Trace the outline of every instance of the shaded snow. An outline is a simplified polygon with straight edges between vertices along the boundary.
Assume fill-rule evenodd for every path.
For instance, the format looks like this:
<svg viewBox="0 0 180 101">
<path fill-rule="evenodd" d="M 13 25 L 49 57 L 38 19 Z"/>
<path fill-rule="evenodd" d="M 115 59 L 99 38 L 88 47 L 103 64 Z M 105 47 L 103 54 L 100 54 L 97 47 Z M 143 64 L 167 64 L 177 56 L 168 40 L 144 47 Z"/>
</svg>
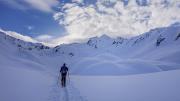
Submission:
<svg viewBox="0 0 180 101">
<path fill-rule="evenodd" d="M 76 76 L 72 77 L 72 80 L 74 84 L 79 90 L 82 95 L 86 97 L 88 101 L 179 101 L 180 99 L 180 95 L 179 97 L 180 91 L 180 80 L 176 78 L 180 76 L 180 70 L 175 70 L 173 71 L 162 72 L 156 73 L 144 74 L 128 76 Z"/>
<path fill-rule="evenodd" d="M 180 82 L 178 78 L 179 77 L 180 59 L 180 39 L 176 39 L 180 32 L 180 25 L 175 25 L 165 28 L 160 28 L 152 30 L 151 31 L 136 37 L 129 39 L 113 39 L 106 36 L 92 38 L 90 43 L 86 43 L 66 44 L 51 48 L 38 43 L 26 42 L 7 35 L 0 31 L 0 81 L 0 101 L 88 101 L 135 101 L 176 101 L 180 100 L 179 94 L 180 92 L 179 88 Z M 68 80 L 68 87 L 65 89 L 60 88 L 57 83 L 58 79 L 58 75 L 60 67 L 65 61 L 69 68 L 71 76 L 70 77 L 70 83 Z M 158 38 L 160 35 L 166 39 L 161 42 L 159 46 L 156 45 Z"/>
</svg>

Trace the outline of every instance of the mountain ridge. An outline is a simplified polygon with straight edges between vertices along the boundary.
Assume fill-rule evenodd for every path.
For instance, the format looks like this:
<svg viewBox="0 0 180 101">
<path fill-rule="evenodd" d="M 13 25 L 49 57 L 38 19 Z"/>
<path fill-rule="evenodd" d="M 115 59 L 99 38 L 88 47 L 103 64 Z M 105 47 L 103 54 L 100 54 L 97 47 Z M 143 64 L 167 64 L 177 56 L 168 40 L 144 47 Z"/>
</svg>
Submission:
<svg viewBox="0 0 180 101">
<path fill-rule="evenodd" d="M 119 38 L 114 39 L 106 36 L 90 38 L 87 42 L 83 43 L 62 44 L 55 47 L 49 47 L 42 44 L 38 43 L 25 42 L 19 39 L 9 36 L 4 33 L 0 32 L 0 58 L 4 59 L 0 63 L 0 64 L 8 66 L 18 65 L 21 67 L 25 67 L 32 68 L 31 64 L 29 63 L 33 63 L 33 67 L 45 70 L 46 71 L 57 71 L 59 66 L 66 62 L 70 68 L 72 74 L 76 74 L 91 75 L 93 74 L 98 75 L 124 75 L 144 73 L 165 71 L 170 70 L 179 69 L 180 65 L 180 44 L 179 46 L 180 40 L 180 26 L 176 24 L 172 26 L 161 28 L 154 29 L 149 32 L 143 34 L 129 39 Z M 22 62 L 16 62 L 20 60 Z M 27 66 L 30 65 L 30 67 Z"/>
<path fill-rule="evenodd" d="M 102 34 L 104 35 L 97 37 L 99 36 L 93 37 L 88 39 L 85 43 L 88 43 L 88 41 L 94 40 L 95 41 L 107 40 L 105 41 L 109 40 L 113 40 L 113 44 L 118 44 L 118 43 L 122 44 L 122 41 L 127 40 L 132 40 L 137 38 L 140 37 L 140 41 L 144 36 L 148 37 L 150 33 L 153 33 L 154 31 L 158 33 L 161 33 L 161 30 L 164 30 L 168 28 L 169 27 L 176 27 L 180 26 L 180 23 L 175 23 L 167 27 L 164 27 L 152 29 L 149 31 L 144 33 L 137 36 L 132 37 L 127 39 L 122 37 L 112 38 L 105 34 Z M 24 36 L 20 34 L 10 31 L 5 31 L 1 29 L 0 30 L 1 34 L 3 33 L 8 36 L 10 36 L 22 41 L 29 42 L 36 44 L 41 44 L 45 46 L 49 47 L 49 46 L 41 42 L 39 42 L 28 36 Z M 57 47 L 63 45 L 69 45 L 67 44 L 59 44 L 61 45 L 57 45 L 51 48 Z M 70 42 L 70 46 L 72 44 L 76 44 L 76 43 L 71 43 Z M 77 44 L 81 44 L 84 43 L 83 41 L 82 43 L 78 43 Z M 118 38 L 119 40 L 121 42 L 118 42 Z M 136 43 L 138 40 L 135 41 L 135 42 Z"/>
</svg>

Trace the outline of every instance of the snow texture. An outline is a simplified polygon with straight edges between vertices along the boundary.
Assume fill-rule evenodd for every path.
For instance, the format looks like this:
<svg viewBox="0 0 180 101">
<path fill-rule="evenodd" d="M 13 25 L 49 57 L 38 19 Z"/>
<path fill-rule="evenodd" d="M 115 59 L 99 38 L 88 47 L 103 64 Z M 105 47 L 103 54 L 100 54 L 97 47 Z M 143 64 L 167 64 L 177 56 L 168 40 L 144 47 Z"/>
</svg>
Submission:
<svg viewBox="0 0 180 101">
<path fill-rule="evenodd" d="M 8 35 L 4 32 L 0 32 L 0 90 L 0 101 L 122 101 L 180 101 L 180 90 L 179 88 L 180 82 L 178 78 L 180 75 L 179 67 L 180 69 L 180 38 L 179 40 L 180 32 L 180 24 L 175 24 L 168 27 L 154 29 L 139 36 L 128 39 L 120 38 L 114 39 L 104 35 L 100 37 L 95 37 L 84 43 L 64 44 L 54 47 L 49 47 L 39 43 L 27 42 Z M 68 84 L 66 88 L 60 88 L 58 75 L 60 67 L 65 61 L 70 71 L 70 81 L 68 78 Z"/>
</svg>

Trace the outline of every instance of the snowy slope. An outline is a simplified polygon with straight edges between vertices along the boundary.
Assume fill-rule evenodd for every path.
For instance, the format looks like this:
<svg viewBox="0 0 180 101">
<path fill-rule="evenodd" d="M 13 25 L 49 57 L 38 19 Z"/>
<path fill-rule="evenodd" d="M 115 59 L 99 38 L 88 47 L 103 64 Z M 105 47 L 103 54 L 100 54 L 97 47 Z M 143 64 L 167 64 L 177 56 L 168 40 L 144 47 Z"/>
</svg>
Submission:
<svg viewBox="0 0 180 101">
<path fill-rule="evenodd" d="M 118 38 L 114 39 L 107 36 L 95 37 L 90 39 L 85 43 L 81 43 L 65 44 L 54 47 L 49 47 L 39 43 L 28 42 L 22 38 L 18 39 L 4 32 L 0 32 L 0 97 L 0 101 L 88 101 L 121 101 L 119 100 L 128 101 L 132 101 L 136 100 L 141 101 L 180 101 L 179 94 L 180 92 L 179 87 L 180 80 L 176 77 L 179 77 L 180 59 L 180 24 L 176 24 L 168 27 L 154 29 L 141 35 L 130 39 Z M 59 68 L 63 63 L 65 61 L 70 69 L 70 83 L 68 80 L 68 87 L 64 89 L 58 87 L 57 83 Z"/>
<path fill-rule="evenodd" d="M 130 39 L 119 39 L 119 41 L 114 40 L 103 36 L 99 38 L 94 38 L 90 39 L 87 43 L 87 46 L 82 47 L 83 45 L 79 46 L 79 45 L 66 46 L 69 47 L 65 50 L 62 50 L 62 51 L 75 53 L 75 56 L 71 58 L 73 59 L 71 60 L 75 61 L 72 65 L 73 72 L 79 74 L 90 74 L 95 75 L 93 74 L 99 75 L 97 74 L 105 75 L 109 74 L 110 75 L 115 75 L 119 74 L 121 75 L 141 73 L 154 72 L 162 71 L 167 70 L 177 69 L 180 67 L 179 65 L 180 61 L 179 56 L 180 52 L 179 39 L 177 39 L 178 36 L 180 32 L 180 28 L 179 25 L 175 25 L 170 27 L 164 28 L 160 28 L 152 30 L 151 31 L 141 35 L 141 36 L 134 37 Z M 162 41 L 161 41 L 159 45 L 157 45 L 157 40 L 161 38 L 166 38 Z M 90 50 L 89 47 L 93 47 Z M 104 43 L 104 40 L 108 40 L 106 41 Z M 88 54 L 86 55 L 84 57 L 84 54 Z"/>
<path fill-rule="evenodd" d="M 8 66 L 20 65 L 20 67 L 25 67 L 28 65 L 33 65 L 29 67 L 32 68 L 44 69 L 53 72 L 58 71 L 58 67 L 64 62 L 66 62 L 70 68 L 72 74 L 95 75 L 124 75 L 163 71 L 177 69 L 179 69 L 180 65 L 180 44 L 179 46 L 180 40 L 180 24 L 177 23 L 168 27 L 154 29 L 148 32 L 136 37 L 129 39 L 125 39 L 120 37 L 115 39 L 109 37 L 105 35 L 98 37 L 91 38 L 85 43 L 64 44 L 52 48 L 39 43 L 27 42 L 10 36 L 4 32 L 0 32 L 0 48 L 1 46 L 0 54 L 1 64 Z M 17 63 L 18 61 L 22 61 L 18 64 Z"/>
</svg>

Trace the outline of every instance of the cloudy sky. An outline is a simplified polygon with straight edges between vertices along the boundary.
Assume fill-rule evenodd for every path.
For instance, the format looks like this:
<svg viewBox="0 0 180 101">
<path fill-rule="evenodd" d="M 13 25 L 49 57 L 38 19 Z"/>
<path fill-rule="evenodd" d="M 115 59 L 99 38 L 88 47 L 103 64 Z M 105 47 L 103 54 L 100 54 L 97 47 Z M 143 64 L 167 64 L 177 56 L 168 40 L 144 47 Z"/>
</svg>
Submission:
<svg viewBox="0 0 180 101">
<path fill-rule="evenodd" d="M 105 34 L 111 37 L 130 37 L 138 35 L 148 31 L 154 28 L 167 26 L 172 24 L 176 22 L 180 22 L 180 0 L 0 0 L 0 26 L 1 30 L 6 31 L 10 31 L 16 33 L 20 33 L 25 36 L 29 36 L 36 40 L 47 42 L 53 44 L 58 44 L 75 42 L 79 42 L 91 37 L 98 36 Z"/>
</svg>

